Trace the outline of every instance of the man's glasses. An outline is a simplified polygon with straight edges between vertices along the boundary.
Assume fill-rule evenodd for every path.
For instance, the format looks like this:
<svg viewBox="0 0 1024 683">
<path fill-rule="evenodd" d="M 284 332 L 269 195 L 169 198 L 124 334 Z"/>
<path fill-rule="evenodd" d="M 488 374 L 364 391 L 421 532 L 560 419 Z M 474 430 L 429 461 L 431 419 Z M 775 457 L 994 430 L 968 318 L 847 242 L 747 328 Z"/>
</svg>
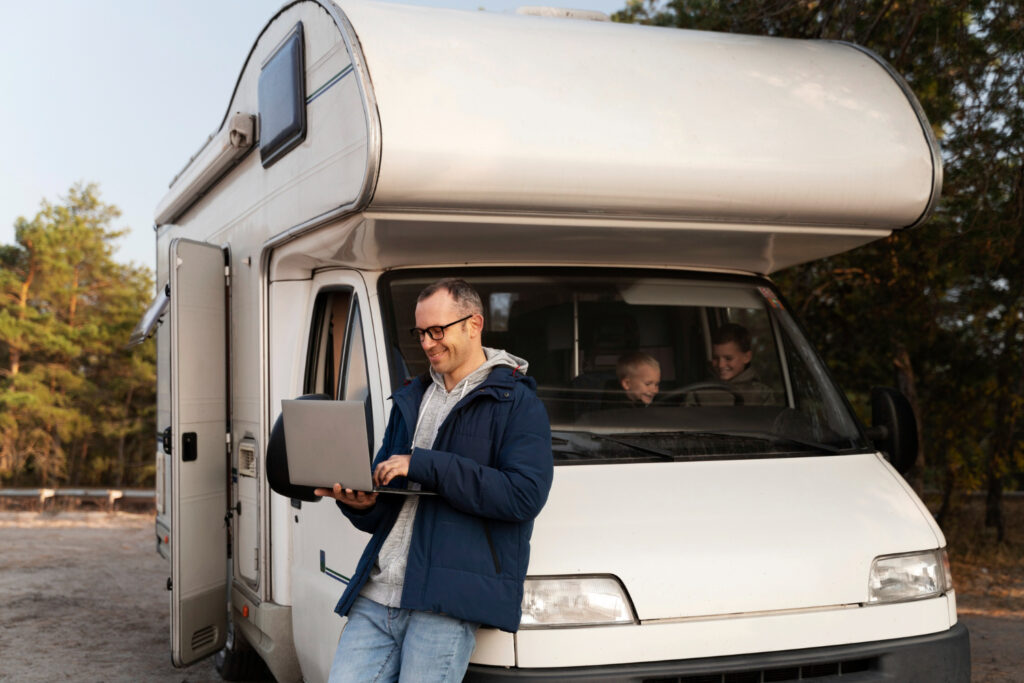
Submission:
<svg viewBox="0 0 1024 683">
<path fill-rule="evenodd" d="M 410 333 L 417 341 L 422 342 L 425 335 L 429 335 L 432 340 L 439 341 L 443 339 L 445 333 L 445 329 L 470 318 L 475 314 L 470 314 L 460 319 L 442 326 L 433 326 L 423 329 L 415 327 L 410 329 Z"/>
</svg>

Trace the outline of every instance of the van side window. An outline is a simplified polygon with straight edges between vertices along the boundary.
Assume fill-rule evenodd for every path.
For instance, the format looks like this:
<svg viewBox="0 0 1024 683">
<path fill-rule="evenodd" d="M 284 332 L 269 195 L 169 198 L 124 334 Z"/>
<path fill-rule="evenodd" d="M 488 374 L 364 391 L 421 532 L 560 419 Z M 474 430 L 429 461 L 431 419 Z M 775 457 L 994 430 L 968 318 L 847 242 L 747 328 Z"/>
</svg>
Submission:
<svg viewBox="0 0 1024 683">
<path fill-rule="evenodd" d="M 345 365 L 339 394 L 342 400 L 369 400 L 369 384 L 362 325 L 359 305 L 356 301 L 352 307 L 347 338 L 347 347 L 344 355 Z"/>
<path fill-rule="evenodd" d="M 366 408 L 366 425 L 368 442 L 373 444 L 373 429 L 369 377 L 359 301 L 349 289 L 324 290 L 318 294 L 314 307 L 306 369 L 306 375 L 303 394 L 325 394 L 335 400 L 362 401 Z"/>
<path fill-rule="evenodd" d="M 258 82 L 259 142 L 261 162 L 264 168 L 269 167 L 305 139 L 307 127 L 306 116 L 303 24 L 299 22 L 263 66 Z"/>
<path fill-rule="evenodd" d="M 349 317 L 349 310 L 353 297 L 351 290 L 335 290 L 322 292 L 318 295 L 314 308 L 303 393 L 308 394 L 318 393 L 326 394 L 332 398 L 338 398 L 339 369 L 342 365 L 342 355 Z"/>
<path fill-rule="evenodd" d="M 373 454 L 372 445 L 374 440 L 371 401 L 363 328 L 358 300 L 354 300 L 350 310 L 341 380 L 339 388 L 339 399 L 351 401 L 360 401 L 364 402 L 367 442 L 371 445 L 367 456 L 372 462 Z"/>
</svg>

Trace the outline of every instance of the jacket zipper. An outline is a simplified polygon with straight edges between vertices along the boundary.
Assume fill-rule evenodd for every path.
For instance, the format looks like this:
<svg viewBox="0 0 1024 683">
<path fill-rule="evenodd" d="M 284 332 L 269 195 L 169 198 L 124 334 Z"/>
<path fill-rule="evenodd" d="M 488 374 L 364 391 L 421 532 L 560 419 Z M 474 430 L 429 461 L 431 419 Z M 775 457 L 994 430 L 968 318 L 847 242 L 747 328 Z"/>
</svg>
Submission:
<svg viewBox="0 0 1024 683">
<path fill-rule="evenodd" d="M 501 575 L 501 566 L 493 541 L 488 520 L 483 520 L 484 531 L 492 558 L 496 573 Z"/>
</svg>

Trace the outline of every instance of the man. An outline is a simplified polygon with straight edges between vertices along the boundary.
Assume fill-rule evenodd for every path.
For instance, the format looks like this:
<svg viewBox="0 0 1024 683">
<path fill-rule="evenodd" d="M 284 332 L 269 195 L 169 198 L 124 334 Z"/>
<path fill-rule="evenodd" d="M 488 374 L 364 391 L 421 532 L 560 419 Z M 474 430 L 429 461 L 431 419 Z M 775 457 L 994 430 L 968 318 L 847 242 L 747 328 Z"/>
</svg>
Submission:
<svg viewBox="0 0 1024 683">
<path fill-rule="evenodd" d="M 465 280 L 449 278 L 426 287 L 418 297 L 413 331 L 430 363 L 429 371 L 395 392 L 389 424 L 375 461 L 374 478 L 376 486 L 424 487 L 438 496 L 376 494 L 335 487 L 315 491 L 335 498 L 342 512 L 357 528 L 373 534 L 335 611 L 349 618 L 338 645 L 330 675 L 332 681 L 461 681 L 474 647 L 476 629 L 481 623 L 514 632 L 518 628 L 533 522 L 547 498 L 553 475 L 549 422 L 544 408 L 535 393 L 535 382 L 525 376 L 526 362 L 503 351 L 483 348 L 481 339 L 484 322 L 481 298 Z"/>
</svg>

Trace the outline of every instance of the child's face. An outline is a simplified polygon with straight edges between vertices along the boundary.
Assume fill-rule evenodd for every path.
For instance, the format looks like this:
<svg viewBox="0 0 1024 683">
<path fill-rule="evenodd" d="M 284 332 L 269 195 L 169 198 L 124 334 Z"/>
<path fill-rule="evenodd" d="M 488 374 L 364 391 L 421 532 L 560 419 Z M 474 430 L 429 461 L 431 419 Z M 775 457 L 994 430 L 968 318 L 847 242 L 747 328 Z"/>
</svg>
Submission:
<svg viewBox="0 0 1024 683">
<path fill-rule="evenodd" d="M 730 381 L 745 370 L 752 358 L 752 351 L 742 352 L 736 342 L 731 341 L 726 343 L 712 346 L 712 369 L 721 381 Z"/>
<path fill-rule="evenodd" d="M 646 405 L 650 404 L 658 393 L 660 380 L 660 369 L 644 363 L 636 368 L 626 377 L 621 380 L 621 384 L 627 395 L 631 400 L 640 401 Z"/>
</svg>

